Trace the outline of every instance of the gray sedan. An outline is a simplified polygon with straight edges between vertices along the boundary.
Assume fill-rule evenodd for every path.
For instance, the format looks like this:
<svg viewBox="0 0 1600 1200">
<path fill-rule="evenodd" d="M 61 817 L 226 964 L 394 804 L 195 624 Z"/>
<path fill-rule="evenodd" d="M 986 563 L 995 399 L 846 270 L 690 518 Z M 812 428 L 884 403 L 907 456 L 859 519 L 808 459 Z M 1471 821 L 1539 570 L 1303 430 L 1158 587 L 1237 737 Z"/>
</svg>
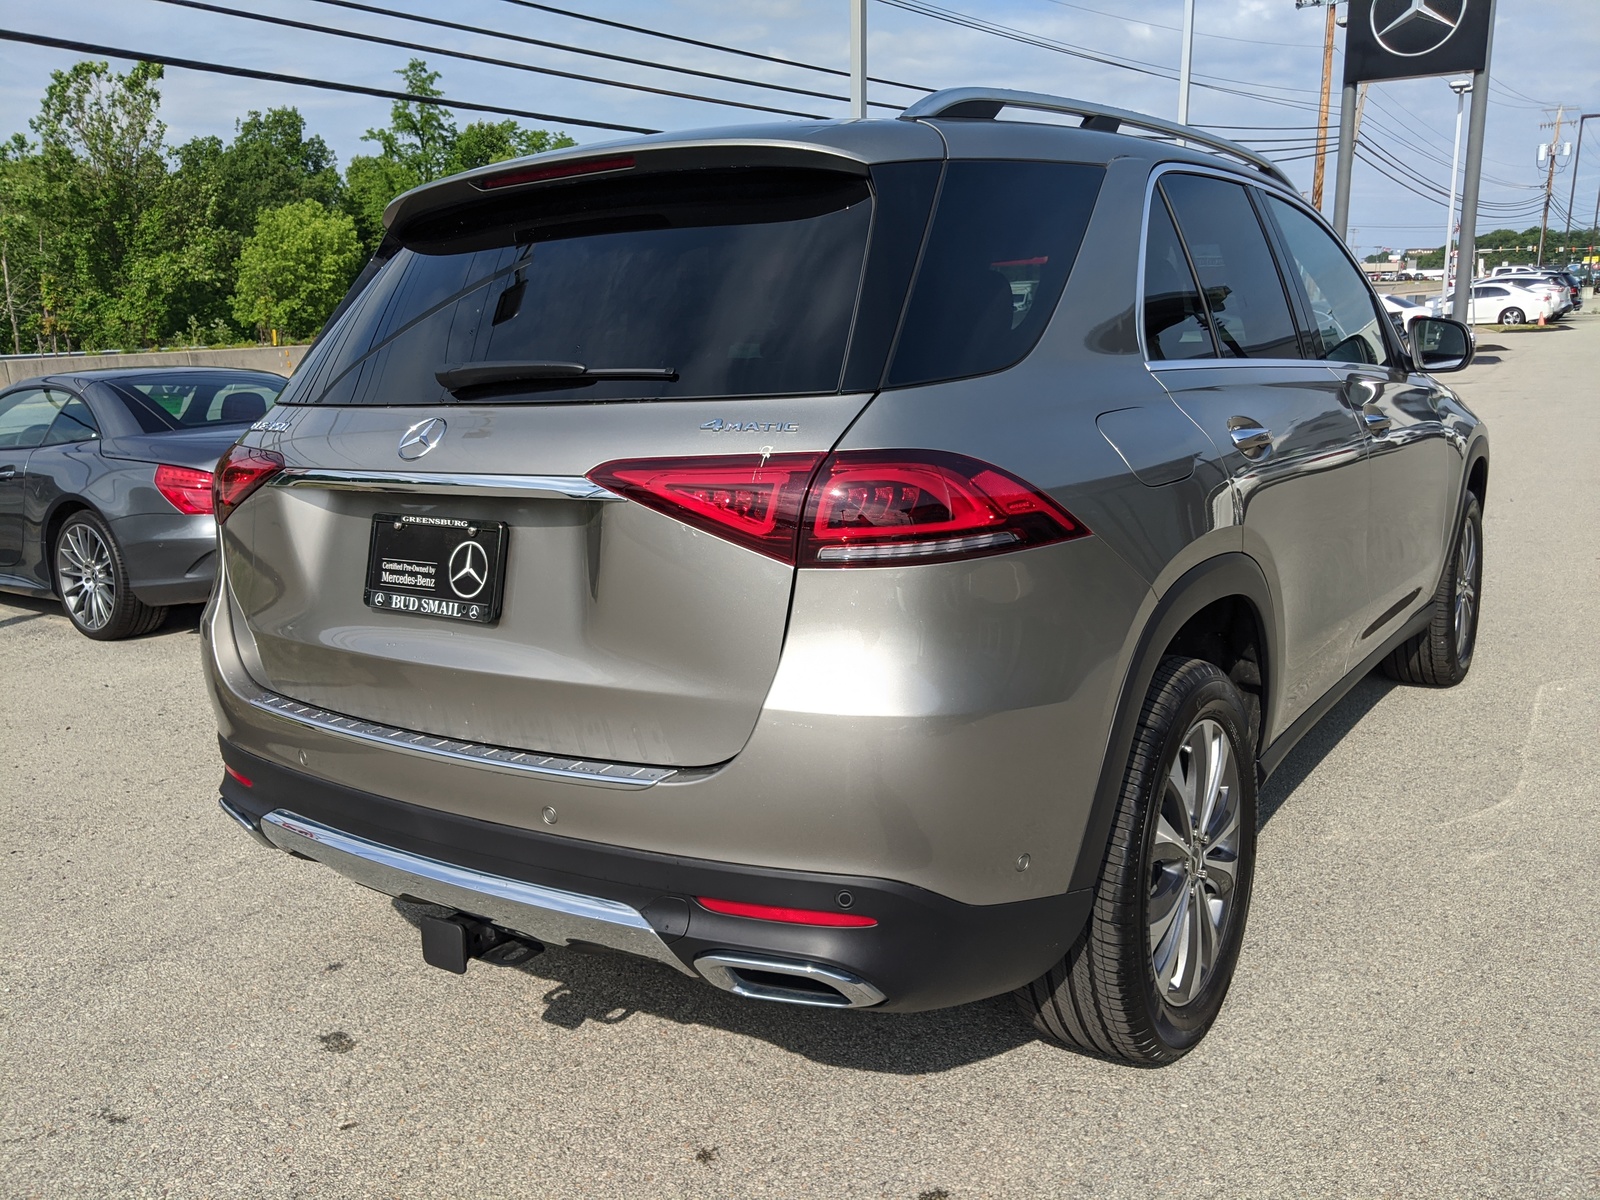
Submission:
<svg viewBox="0 0 1600 1200">
<path fill-rule="evenodd" d="M 174 368 L 89 371 L 24 380 L 0 394 L 0 590 L 58 597 L 75 626 L 88 637 L 109 641 L 156 629 L 170 605 L 205 601 L 215 578 L 215 525 L 212 514 L 212 473 L 219 458 L 249 425 L 265 416 L 287 381 L 272 373 L 230 369 Z"/>
</svg>

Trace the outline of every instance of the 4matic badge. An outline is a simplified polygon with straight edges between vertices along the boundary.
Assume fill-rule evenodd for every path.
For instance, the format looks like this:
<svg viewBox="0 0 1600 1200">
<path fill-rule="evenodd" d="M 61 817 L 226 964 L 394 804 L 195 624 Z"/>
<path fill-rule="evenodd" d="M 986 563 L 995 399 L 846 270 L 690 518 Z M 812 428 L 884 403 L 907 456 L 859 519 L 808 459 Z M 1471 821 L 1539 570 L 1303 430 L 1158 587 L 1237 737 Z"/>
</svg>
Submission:
<svg viewBox="0 0 1600 1200">
<path fill-rule="evenodd" d="M 762 422 L 756 421 L 736 422 L 725 422 L 721 419 L 715 419 L 699 425 L 701 430 L 715 432 L 763 432 L 794 433 L 799 431 L 799 425 L 793 422 L 775 421 Z"/>
</svg>

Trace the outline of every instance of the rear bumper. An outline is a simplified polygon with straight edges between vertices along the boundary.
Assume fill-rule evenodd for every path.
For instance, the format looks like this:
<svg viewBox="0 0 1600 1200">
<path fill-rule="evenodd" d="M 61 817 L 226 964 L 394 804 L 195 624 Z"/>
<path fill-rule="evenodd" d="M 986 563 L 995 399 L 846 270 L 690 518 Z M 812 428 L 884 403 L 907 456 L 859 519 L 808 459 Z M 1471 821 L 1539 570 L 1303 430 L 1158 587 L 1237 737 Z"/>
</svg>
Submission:
<svg viewBox="0 0 1600 1200">
<path fill-rule="evenodd" d="M 126 559 L 132 592 L 144 603 L 155 605 L 202 603 L 208 599 L 216 577 L 216 527 L 212 516 L 172 513 L 132 515 L 115 520 L 111 526 Z"/>
<path fill-rule="evenodd" d="M 273 845 L 314 859 L 377 891 L 442 904 L 552 944 L 587 943 L 654 959 L 742 994 L 763 995 L 761 987 L 747 990 L 727 964 L 746 960 L 804 965 L 813 978 L 837 977 L 834 989 L 885 1010 L 916 1011 L 960 1004 L 1008 991 L 1037 977 L 1062 957 L 1087 920 L 1092 894 L 1079 892 L 1006 904 L 970 905 L 898 881 L 744 866 L 633 850 L 545 834 L 420 807 L 335 785 L 252 756 L 223 740 L 223 758 L 252 785 L 224 779 L 223 804 L 246 829 Z M 798 926 L 714 913 L 695 903 L 699 896 L 839 913 L 846 892 L 849 912 L 877 920 L 866 928 Z"/>
</svg>

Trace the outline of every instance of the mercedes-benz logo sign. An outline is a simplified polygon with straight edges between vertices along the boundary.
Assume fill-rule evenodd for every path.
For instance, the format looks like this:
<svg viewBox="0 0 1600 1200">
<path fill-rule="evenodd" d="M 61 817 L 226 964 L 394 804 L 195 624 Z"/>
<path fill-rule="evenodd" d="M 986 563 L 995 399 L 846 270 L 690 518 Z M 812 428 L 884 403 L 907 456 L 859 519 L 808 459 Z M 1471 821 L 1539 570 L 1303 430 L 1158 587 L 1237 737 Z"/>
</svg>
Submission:
<svg viewBox="0 0 1600 1200">
<path fill-rule="evenodd" d="M 1417 57 L 1438 50 L 1454 35 L 1462 20 L 1469 0 L 1373 0 L 1370 9 L 1370 19 L 1373 35 L 1378 44 L 1391 54 L 1401 57 Z"/>
<path fill-rule="evenodd" d="M 402 437 L 398 449 L 399 457 L 405 460 L 415 460 L 432 450 L 441 440 L 447 428 L 446 420 L 435 417 L 411 426 Z"/>
<path fill-rule="evenodd" d="M 486 552 L 478 542 L 469 540 L 459 544 L 452 552 L 447 566 L 449 583 L 455 594 L 463 599 L 475 598 L 484 588 L 488 580 L 488 560 Z"/>
</svg>

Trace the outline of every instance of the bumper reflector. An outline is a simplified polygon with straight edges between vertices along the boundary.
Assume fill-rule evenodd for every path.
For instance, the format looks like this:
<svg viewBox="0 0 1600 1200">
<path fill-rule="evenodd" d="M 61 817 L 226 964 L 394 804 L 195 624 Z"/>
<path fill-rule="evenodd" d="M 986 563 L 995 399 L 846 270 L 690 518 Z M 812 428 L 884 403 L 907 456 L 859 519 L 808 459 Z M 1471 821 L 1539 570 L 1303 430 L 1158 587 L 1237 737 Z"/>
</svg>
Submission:
<svg viewBox="0 0 1600 1200">
<path fill-rule="evenodd" d="M 710 911 L 721 914 L 784 923 L 814 926 L 859 928 L 876 926 L 878 922 L 874 918 L 847 913 L 803 909 L 757 904 L 703 897 L 697 897 L 697 903 Z"/>
</svg>

